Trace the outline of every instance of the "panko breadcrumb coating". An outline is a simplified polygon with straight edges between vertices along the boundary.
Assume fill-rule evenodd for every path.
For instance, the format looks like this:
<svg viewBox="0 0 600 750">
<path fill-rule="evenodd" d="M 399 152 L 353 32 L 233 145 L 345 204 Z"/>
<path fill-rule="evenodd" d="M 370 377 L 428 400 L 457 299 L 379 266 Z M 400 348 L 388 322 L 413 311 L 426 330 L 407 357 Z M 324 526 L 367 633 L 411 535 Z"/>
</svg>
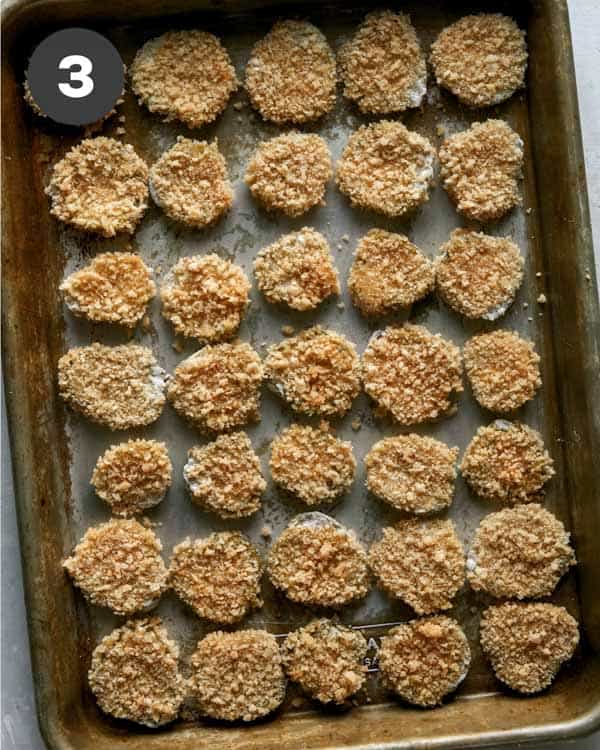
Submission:
<svg viewBox="0 0 600 750">
<path fill-rule="evenodd" d="M 181 362 L 175 370 L 168 386 L 167 397 L 175 410 L 201 430 L 219 432 L 232 429 L 259 419 L 260 387 L 263 377 L 263 367 L 259 356 L 247 343 L 238 341 L 205 347 Z"/>
<path fill-rule="evenodd" d="M 175 119 L 182 121 L 190 128 L 196 128 L 213 121 L 224 110 L 231 95 L 239 87 L 236 75 L 228 53 L 215 36 L 209 33 L 197 30 L 171 31 L 150 40 L 138 51 L 130 68 L 131 86 L 140 103 L 146 106 L 149 111 L 163 116 L 167 121 Z"/>
<path fill-rule="evenodd" d="M 102 710 L 118 719 L 124 719 L 154 728 L 173 721 L 177 716 L 185 694 L 185 682 L 178 670 L 179 647 L 169 637 L 159 618 L 130 620 L 103 638 L 93 651 L 91 666 L 88 677 L 90 688 Z"/>
<path fill-rule="evenodd" d="M 379 584 L 388 594 L 407 602 L 419 616 L 450 608 L 454 596 L 465 582 L 465 553 L 452 522 L 448 520 L 421 520 L 411 519 L 396 523 L 393 527 L 384 527 L 382 538 L 371 546 L 369 553 L 369 565 Z"/>
<path fill-rule="evenodd" d="M 146 528 L 134 520 L 112 519 L 107 522 L 88 529 L 71 556 L 64 561 L 63 565 L 75 584 L 92 604 L 109 608 L 118 615 L 130 615 L 136 612 L 145 611 L 155 606 L 167 586 L 167 571 L 161 555 L 162 544 L 152 530 Z"/>
<path fill-rule="evenodd" d="M 288 401 L 295 411 L 311 415 L 330 416 L 346 414 L 360 390 L 360 364 L 354 345 L 342 335 L 318 326 L 314 326 L 269 348 L 265 361 L 265 375 L 276 392 Z"/>
<path fill-rule="evenodd" d="M 359 242 L 348 279 L 348 286 L 353 303 L 367 316 L 383 316 L 402 308 L 406 308 L 425 296 L 433 289 L 435 280 L 433 265 L 406 236 L 377 229 L 371 229 Z"/>
<path fill-rule="evenodd" d="M 326 619 L 318 619 L 288 634 L 282 646 L 282 657 L 284 669 L 289 678 L 300 685 L 302 689 L 312 697 L 321 702 L 342 704 L 357 692 L 364 684 L 366 675 L 364 660 L 367 654 L 367 642 L 360 633 L 336 622 Z"/>
<path fill-rule="evenodd" d="M 156 294 L 156 287 L 152 279 L 152 271 L 137 254 L 119 252 L 108 252 L 97 255 L 87 266 L 67 277 L 60 286 L 66 306 L 74 314 L 94 322 L 107 322 L 133 327 L 143 318 L 148 303 Z"/>
<path fill-rule="evenodd" d="M 291 217 L 300 216 L 315 206 L 324 204 L 324 197 L 326 186 L 332 175 L 331 159 L 327 145 L 319 135 L 290 132 L 260 143 L 247 167 L 245 180 L 254 198 L 262 204 L 265 209 L 280 211 Z"/>
<path fill-rule="evenodd" d="M 462 229 L 455 229 L 448 242 L 441 246 L 440 253 L 435 264 L 436 284 L 439 294 L 450 307 L 467 318 L 482 318 L 488 320 L 496 320 L 504 314 L 512 303 L 522 281 L 524 262 L 517 245 L 507 237 L 495 237 L 478 232 Z"/>
<path fill-rule="evenodd" d="M 560 579 L 577 560 L 569 542 L 570 536 L 562 524 L 554 515 L 537 504 L 532 503 L 502 510 L 486 516 L 477 529 L 467 561 L 467 577 L 472 588 L 477 591 L 484 591 L 497 598 L 538 598 L 550 595 Z"/>
<path fill-rule="evenodd" d="M 45 119 L 47 116 L 42 110 L 33 96 L 27 76 L 23 82 L 23 99 L 33 112 L 36 115 Z"/>
<path fill-rule="evenodd" d="M 545 448 L 541 435 L 533 429 L 523 424 L 497 420 L 486 427 L 480 427 L 468 446 L 463 457 L 460 469 L 463 476 L 471 487 L 479 496 L 496 502 L 508 504 L 524 503 L 543 500 L 543 487 L 555 474 L 552 459 Z"/>
<path fill-rule="evenodd" d="M 139 514 L 161 502 L 171 483 L 172 467 L 167 448 L 164 443 L 153 440 L 137 439 L 111 446 L 97 461 L 91 479 L 91 483 L 99 497 L 109 505 L 113 514 L 123 516 Z"/>
<path fill-rule="evenodd" d="M 232 337 L 237 332 L 249 302 L 250 284 L 242 268 L 214 254 L 182 257 L 166 276 L 161 288 L 162 313 L 172 324 L 176 333 L 188 337 L 193 337 L 204 343 L 215 343 Z"/>
<path fill-rule="evenodd" d="M 523 87 L 527 60 L 527 50 L 524 33 L 511 18 L 500 14 L 487 14 L 465 16 L 442 31 L 432 45 L 430 58 L 437 83 L 454 94 L 465 104 L 476 107 L 492 106 L 505 101 L 518 89 Z"/>
<path fill-rule="evenodd" d="M 470 665 L 471 655 L 467 638 L 457 622 L 447 616 L 437 616 L 409 621 L 393 628 L 382 638 L 379 653 L 380 675 L 385 686 L 409 703 L 430 708 L 440 704 L 445 696 L 455 690 L 466 677 Z"/>
<path fill-rule="evenodd" d="M 149 425 L 160 417 L 166 400 L 164 393 L 168 376 L 157 363 L 150 349 L 132 344 L 111 347 L 95 343 L 89 346 L 72 348 L 60 358 L 58 366 L 58 382 L 60 395 L 69 406 L 91 420 L 116 431 Z"/>
<path fill-rule="evenodd" d="M 188 460 L 184 467 L 184 478 L 192 496 L 193 501 L 203 508 L 213 512 L 222 518 L 241 518 L 251 515 L 260 508 L 262 495 L 267 486 L 261 472 L 260 462 L 247 435 L 241 431 L 232 434 L 222 435 L 208 445 L 193 447 L 188 453 Z"/>
<path fill-rule="evenodd" d="M 49 183 L 45 190 L 51 201 L 51 214 L 61 221 L 77 229 L 107 237 L 112 237 L 119 233 L 133 233 L 148 206 L 148 167 L 129 144 L 124 144 L 114 139 L 101 136 L 87 139 L 75 146 L 54 166 Z"/>
<path fill-rule="evenodd" d="M 327 424 L 316 428 L 307 425 L 293 424 L 273 440 L 271 447 L 270 467 L 273 480 L 279 485 L 293 494 L 309 506 L 325 502 L 331 502 L 349 489 L 353 482 L 356 469 L 356 463 L 350 442 L 340 440 L 330 433 Z"/>
<path fill-rule="evenodd" d="M 473 123 L 469 129 L 455 134 L 445 140 L 439 151 L 440 172 L 444 187 L 460 213 L 474 221 L 487 222 L 497 220 L 522 202 L 518 184 L 522 176 L 523 154 L 523 140 L 504 120 L 490 119 L 482 123 Z"/>
<path fill-rule="evenodd" d="M 298 231 L 285 235 L 259 252 L 254 262 L 254 271 L 259 288 L 267 300 L 274 304 L 284 304 L 293 309 L 304 311 L 314 309 L 329 296 L 340 293 L 340 286 L 329 244 L 323 235 L 311 228 L 305 227 Z"/>
<path fill-rule="evenodd" d="M 362 374 L 365 390 L 383 411 L 390 413 L 400 424 L 409 425 L 435 419 L 449 411 L 452 405 L 451 396 L 462 391 L 462 365 L 460 351 L 454 344 L 444 339 L 438 334 L 432 334 L 424 327 L 411 324 L 400 326 L 391 326 L 373 335 L 362 357 Z"/>
<path fill-rule="evenodd" d="M 318 28 L 306 21 L 286 20 L 277 22 L 265 37 L 253 47 L 245 72 L 245 86 L 252 104 L 260 113 L 264 119 L 280 124 L 287 123 L 303 123 L 317 119 L 331 110 L 336 102 L 336 64 L 335 57 L 325 37 Z"/>
<path fill-rule="evenodd" d="M 579 641 L 578 623 L 564 608 L 547 603 L 509 603 L 491 606 L 484 611 L 480 625 L 480 640 L 483 651 L 490 661 L 496 677 L 512 689 L 527 694 L 539 692 L 551 684 L 563 663 L 571 658 Z"/>
<path fill-rule="evenodd" d="M 219 720 L 233 721 L 240 720 L 247 722 L 268 715 L 281 704 L 285 696 L 286 683 L 282 668 L 280 651 L 275 637 L 263 630 L 247 630 L 227 633 L 220 631 L 210 633 L 200 641 L 192 659 L 193 674 L 191 683 L 201 714 Z"/>
<path fill-rule="evenodd" d="M 408 130 L 401 122 L 385 120 L 362 126 L 350 136 L 336 168 L 336 181 L 340 189 L 350 200 L 353 206 L 369 209 L 392 218 L 401 216 L 417 208 L 428 200 L 430 186 L 433 180 L 434 148 L 425 137 Z"/>
<path fill-rule="evenodd" d="M 215 223 L 231 208 L 233 201 L 233 191 L 228 177 L 225 159 L 219 150 L 217 142 L 210 143 L 178 137 L 176 143 L 159 158 L 150 169 L 149 183 L 150 193 L 155 203 L 172 219 L 196 228 L 203 228 Z"/>
<path fill-rule="evenodd" d="M 351 40 L 342 46 L 338 54 L 345 96 L 356 102 L 362 112 L 377 114 L 386 114 L 403 111 L 420 105 L 426 92 L 426 61 L 417 36 L 408 15 L 385 10 L 369 13 Z"/>
<path fill-rule="evenodd" d="M 540 358 L 531 342 L 521 338 L 515 332 L 506 330 L 498 330 L 488 333 L 476 334 L 464 344 L 463 353 L 466 373 L 469 379 L 475 397 L 479 404 L 490 411 L 504 413 L 514 411 L 533 398 L 541 385 L 541 379 L 539 366 Z"/>
<path fill-rule="evenodd" d="M 409 434 L 385 438 L 375 443 L 365 458 L 367 474 L 366 486 L 375 495 L 399 510 L 420 514 L 436 512 L 450 506 L 453 498 L 456 475 L 455 466 L 459 448 L 451 448 L 443 443 L 430 437 Z"/>
<path fill-rule="evenodd" d="M 338 607 L 364 597 L 368 593 L 369 585 L 366 552 L 353 533 L 330 517 L 318 512 L 311 512 L 297 515 L 270 548 L 267 565 L 268 575 L 273 585 L 284 592 L 291 600 L 302 604 L 329 607 Z"/>
<path fill-rule="evenodd" d="M 246 537 L 239 532 L 226 531 L 212 534 L 206 538 L 192 541 L 188 538 L 174 547 L 169 569 L 169 581 L 174 591 L 198 616 L 217 623 L 230 624 L 240 621 L 250 610 L 263 606 L 260 594 L 260 580 L 262 573 L 262 564 L 257 550 Z"/>
</svg>

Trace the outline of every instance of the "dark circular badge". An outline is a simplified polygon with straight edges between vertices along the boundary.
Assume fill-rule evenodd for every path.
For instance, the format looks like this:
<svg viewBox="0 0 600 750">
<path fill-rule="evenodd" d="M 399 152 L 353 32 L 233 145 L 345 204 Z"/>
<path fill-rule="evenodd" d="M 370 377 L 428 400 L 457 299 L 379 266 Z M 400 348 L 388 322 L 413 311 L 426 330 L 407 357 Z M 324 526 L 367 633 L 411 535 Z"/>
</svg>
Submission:
<svg viewBox="0 0 600 750">
<path fill-rule="evenodd" d="M 111 111 L 123 90 L 124 74 L 123 63 L 118 52 L 112 43 L 102 35 L 90 30 L 81 28 L 70 28 L 52 34 L 37 46 L 31 57 L 27 73 L 27 80 L 33 99 L 43 113 L 56 122 L 72 125 L 86 125 L 97 121 Z"/>
</svg>

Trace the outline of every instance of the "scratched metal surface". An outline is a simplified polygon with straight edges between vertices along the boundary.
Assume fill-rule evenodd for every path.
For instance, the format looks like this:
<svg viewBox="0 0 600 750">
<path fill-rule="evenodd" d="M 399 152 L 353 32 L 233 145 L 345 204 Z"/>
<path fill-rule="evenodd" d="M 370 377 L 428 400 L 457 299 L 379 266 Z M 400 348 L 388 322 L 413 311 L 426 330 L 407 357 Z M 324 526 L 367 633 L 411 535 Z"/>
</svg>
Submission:
<svg viewBox="0 0 600 750">
<path fill-rule="evenodd" d="M 165 124 L 138 106 L 130 92 L 121 111 L 125 116 L 123 141 L 130 142 L 150 165 L 181 135 L 217 140 L 226 158 L 235 194 L 233 211 L 208 231 L 192 230 L 172 222 L 152 204 L 131 240 L 95 240 L 61 228 L 60 250 L 65 255 L 65 275 L 83 266 L 98 252 L 133 247 L 155 271 L 157 284 L 180 256 L 215 252 L 240 264 L 252 281 L 252 264 L 257 251 L 284 233 L 309 225 L 328 238 L 342 283 L 342 294 L 309 313 L 293 313 L 268 305 L 253 284 L 250 309 L 240 329 L 240 338 L 250 342 L 262 356 L 268 344 L 281 340 L 283 324 L 299 329 L 318 323 L 348 336 L 361 354 L 376 326 L 365 321 L 350 303 L 346 282 L 356 242 L 369 228 L 380 227 L 405 233 L 432 259 L 453 228 L 464 225 L 442 188 L 437 184 L 428 203 L 410 220 L 390 220 L 351 208 L 332 181 L 327 189 L 326 204 L 295 220 L 262 211 L 251 198 L 243 182 L 244 169 L 257 143 L 284 130 L 262 122 L 250 107 L 241 89 L 214 125 L 195 132 L 173 123 Z M 281 400 L 264 388 L 260 423 L 247 428 L 268 482 L 262 509 L 247 521 L 222 521 L 192 505 L 181 475 L 189 448 L 208 440 L 189 426 L 167 406 L 160 420 L 149 428 L 118 434 L 92 425 L 76 415 L 70 415 L 68 428 L 72 457 L 72 509 L 71 538 L 64 541 L 66 554 L 88 527 L 109 519 L 109 510 L 94 493 L 88 481 L 97 458 L 109 445 L 135 435 L 165 440 L 174 466 L 174 482 L 165 500 L 147 515 L 156 523 L 167 561 L 173 546 L 187 536 L 202 537 L 215 530 L 240 528 L 266 553 L 268 545 L 259 533 L 266 523 L 276 536 L 303 507 L 281 496 L 270 482 L 268 468 L 269 445 L 274 436 L 291 422 L 294 416 Z M 534 340 L 543 358 L 544 387 L 539 395 L 516 414 L 518 418 L 541 430 L 557 463 L 558 476 L 549 486 L 546 506 L 567 522 L 557 427 L 545 421 L 545 407 L 554 397 L 552 353 L 542 309 L 536 303 L 548 272 L 536 242 L 536 190 L 531 169 L 526 166 L 523 184 L 523 207 L 487 229 L 491 234 L 513 236 L 525 258 L 525 281 L 508 313 L 497 323 L 469 323 L 450 312 L 434 294 L 393 320 L 411 319 L 461 345 L 476 330 L 508 327 Z M 379 536 L 381 528 L 399 516 L 366 492 L 363 459 L 372 444 L 383 436 L 412 431 L 433 436 L 463 451 L 478 427 L 494 418 L 477 407 L 466 382 L 456 414 L 439 422 L 406 430 L 386 421 L 375 421 L 366 395 L 357 398 L 350 413 L 333 423 L 339 436 L 352 442 L 359 467 L 352 491 L 324 511 L 354 530 L 366 546 Z M 519 93 L 503 106 L 484 112 L 468 111 L 435 86 L 430 74 L 425 105 L 398 118 L 408 126 L 440 145 L 439 125 L 446 135 L 466 128 L 471 122 L 490 116 L 504 117 L 523 137 L 527 164 L 530 142 L 526 99 Z M 498 689 L 478 650 L 477 637 L 479 615 L 485 600 L 464 587 L 450 613 L 458 619 L 468 635 L 473 653 L 472 668 L 458 695 L 469 696 Z M 376 660 L 376 638 L 384 629 L 381 624 L 409 619 L 411 610 L 373 589 L 365 600 L 338 613 L 341 620 L 374 636 L 368 658 Z M 289 603 L 264 578 L 264 607 L 244 620 L 241 627 L 260 626 L 281 634 L 310 620 L 311 610 Z M 136 329 L 133 339 L 151 348 L 168 372 L 198 347 L 190 340 L 179 353 L 172 347 L 176 337 L 161 315 L 158 299 L 150 305 L 151 330 Z M 198 639 L 211 629 L 169 593 L 164 596 L 156 610 L 181 645 L 186 660 Z M 369 120 L 339 95 L 334 112 L 309 129 L 325 139 L 336 162 L 352 130 Z M 215 29 L 232 56 L 240 79 L 252 45 L 269 27 L 273 19 L 267 15 Z M 495 509 L 470 493 L 459 476 L 454 501 L 448 514 L 467 548 L 481 516 Z M 73 318 L 65 309 L 65 342 L 67 347 L 98 342 L 114 344 L 131 340 L 126 332 Z M 361 16 L 355 13 L 322 11 L 311 15 L 336 49 L 347 39 Z M 143 41 L 169 28 L 160 22 L 152 27 L 124 27 L 107 31 L 128 64 Z M 408 8 L 425 49 L 452 16 L 416 6 Z M 121 621 L 93 606 L 89 612 L 93 635 L 98 639 Z M 569 576 L 560 586 L 555 598 L 577 613 L 574 582 Z M 53 135 L 47 139 L 53 162 L 75 141 L 69 137 L 58 143 Z M 385 701 L 373 669 L 364 701 Z M 113 136 L 120 123 L 112 120 L 103 133 Z M 358 433 L 350 425 L 357 417 L 362 423 Z M 245 103 L 239 112 L 233 108 L 234 102 Z"/>
</svg>

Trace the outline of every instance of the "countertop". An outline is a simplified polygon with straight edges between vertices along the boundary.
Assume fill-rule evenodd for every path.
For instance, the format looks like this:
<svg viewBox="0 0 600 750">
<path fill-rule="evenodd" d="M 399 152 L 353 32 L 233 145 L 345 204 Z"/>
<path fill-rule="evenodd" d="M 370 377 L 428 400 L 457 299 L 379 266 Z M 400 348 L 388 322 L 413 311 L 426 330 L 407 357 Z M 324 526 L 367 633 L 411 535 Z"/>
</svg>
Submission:
<svg viewBox="0 0 600 750">
<path fill-rule="evenodd" d="M 40 736 L 36 720 L 21 576 L 21 568 L 4 409 L 2 415 L 2 496 L 1 519 L 2 605 L 1 637 L 2 643 L 1 704 L 1 745 L 3 750 L 44 750 L 44 744 Z M 600 0 L 570 0 L 569 5 L 571 20 L 577 80 L 596 261 L 596 272 L 600 280 L 600 76 Z M 600 750 L 600 732 L 594 736 L 572 742 L 556 743 L 543 746 L 547 750 Z"/>
</svg>

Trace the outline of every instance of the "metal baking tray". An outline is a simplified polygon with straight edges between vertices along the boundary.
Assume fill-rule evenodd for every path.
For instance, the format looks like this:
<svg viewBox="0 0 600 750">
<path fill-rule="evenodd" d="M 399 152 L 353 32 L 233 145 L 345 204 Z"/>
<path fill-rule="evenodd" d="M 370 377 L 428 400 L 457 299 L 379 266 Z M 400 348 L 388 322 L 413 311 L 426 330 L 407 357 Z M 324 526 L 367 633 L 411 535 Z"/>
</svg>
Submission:
<svg viewBox="0 0 600 750">
<path fill-rule="evenodd" d="M 499 107 L 484 111 L 467 110 L 430 82 L 425 107 L 402 115 L 403 122 L 440 145 L 439 124 L 450 134 L 490 115 L 506 118 L 525 140 L 524 206 L 490 228 L 493 234 L 513 234 L 526 258 L 526 280 L 507 316 L 495 324 L 465 323 L 432 296 L 404 315 L 459 343 L 481 328 L 508 326 L 533 339 L 542 357 L 543 390 L 518 416 L 541 431 L 556 462 L 557 475 L 548 488 L 546 504 L 572 532 L 580 565 L 562 581 L 552 600 L 566 605 L 580 620 L 583 638 L 575 658 L 548 692 L 526 699 L 500 690 L 478 648 L 478 621 L 485 599 L 464 587 L 451 613 L 463 624 L 473 648 L 473 665 L 455 698 L 433 712 L 403 706 L 378 689 L 374 668 L 364 705 L 342 713 L 321 712 L 290 690 L 286 703 L 273 719 L 245 727 L 225 727 L 199 722 L 192 714 L 154 733 L 105 717 L 97 708 L 85 682 L 91 649 L 119 620 L 85 604 L 61 571 L 61 562 L 87 527 L 109 517 L 108 511 L 88 483 L 97 455 L 121 437 L 67 413 L 56 392 L 56 364 L 66 347 L 97 341 L 114 344 L 129 339 L 126 333 L 75 319 L 64 311 L 56 289 L 65 274 L 85 264 L 98 251 L 131 246 L 162 276 L 181 255 L 215 251 L 241 264 L 250 276 L 254 253 L 282 233 L 310 224 L 330 240 L 341 279 L 345 282 L 357 238 L 374 225 L 407 233 L 431 258 L 460 219 L 439 185 L 424 208 L 409 221 L 391 221 L 354 210 L 331 183 L 325 205 L 296 220 L 265 214 L 251 200 L 241 177 L 256 142 L 280 131 L 254 116 L 241 90 L 215 125 L 193 132 L 194 138 L 218 138 L 235 185 L 235 206 L 226 219 L 205 232 L 176 226 L 152 205 L 132 239 L 98 240 L 63 228 L 50 217 L 43 189 L 50 165 L 82 137 L 79 130 L 59 127 L 32 115 L 22 101 L 22 77 L 33 45 L 54 30 L 72 25 L 93 27 L 113 40 L 127 64 L 143 41 L 170 28 L 197 27 L 217 32 L 230 52 L 241 76 L 251 46 L 278 17 L 305 16 L 320 26 L 336 49 L 368 10 L 368 3 L 307 1 L 300 6 L 280 0 L 103 0 L 23 0 L 4 7 L 2 65 L 3 163 L 3 354 L 38 713 L 44 737 L 51 748 L 77 748 L 277 750 L 281 748 L 459 748 L 570 737 L 591 731 L 600 721 L 600 377 L 600 325 L 566 0 L 404 3 L 426 50 L 441 27 L 468 12 L 491 9 L 511 14 L 527 32 L 530 55 L 527 89 Z M 191 505 L 181 472 L 188 448 L 205 441 L 167 407 L 158 423 L 139 433 L 166 440 L 174 465 L 174 483 L 165 501 L 151 513 L 168 556 L 174 542 L 218 529 L 240 527 L 264 550 L 261 526 L 271 524 L 275 536 L 300 509 L 269 485 L 261 513 L 243 522 L 222 522 Z M 391 424 L 375 422 L 364 394 L 335 428 L 354 445 L 360 469 L 353 489 L 330 513 L 354 529 L 367 545 L 394 516 L 366 492 L 361 458 L 378 437 L 400 431 Z M 289 314 L 268 306 L 254 288 L 251 309 L 239 333 L 262 353 L 265 343 L 281 340 L 283 324 L 300 328 L 318 321 L 351 337 L 361 353 L 373 329 L 352 307 L 344 283 L 342 297 L 309 314 Z M 151 164 L 186 128 L 149 115 L 128 92 L 121 110 L 126 122 L 108 121 L 106 135 L 123 125 L 126 139 Z M 465 390 L 456 416 L 418 429 L 464 449 L 478 426 L 490 420 Z M 381 624 L 410 618 L 410 611 L 373 591 L 364 602 L 341 612 L 343 622 L 365 628 L 376 640 Z M 286 602 L 264 582 L 265 607 L 243 622 L 282 633 L 310 619 L 310 611 Z M 169 593 L 157 608 L 186 658 L 208 628 Z M 134 338 L 150 346 L 168 371 L 195 348 L 173 349 L 174 335 L 153 302 L 150 331 L 136 330 Z M 336 161 L 350 132 L 366 119 L 339 96 L 335 111 L 311 129 L 324 136 Z M 248 431 L 266 469 L 270 439 L 292 419 L 289 411 L 265 388 L 261 423 Z M 493 509 L 473 496 L 459 478 L 451 516 L 467 546 L 481 517 Z M 350 428 L 356 416 L 363 422 L 359 433 Z M 535 302 L 542 292 L 549 302 L 542 307 Z M 232 107 L 235 100 L 247 103 L 239 112 Z"/>
</svg>

